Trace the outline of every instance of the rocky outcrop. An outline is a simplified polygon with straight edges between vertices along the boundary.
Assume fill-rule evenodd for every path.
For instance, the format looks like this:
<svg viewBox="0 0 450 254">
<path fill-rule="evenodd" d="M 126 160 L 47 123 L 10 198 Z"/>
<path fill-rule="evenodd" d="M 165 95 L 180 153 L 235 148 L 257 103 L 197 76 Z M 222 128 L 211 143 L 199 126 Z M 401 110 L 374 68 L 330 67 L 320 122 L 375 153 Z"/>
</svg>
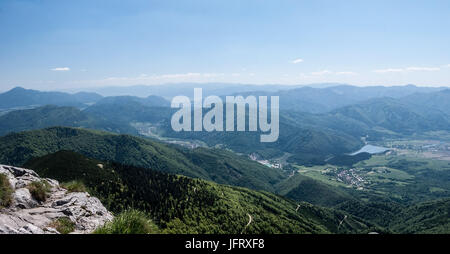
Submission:
<svg viewBox="0 0 450 254">
<path fill-rule="evenodd" d="M 54 226 L 56 221 L 61 218 L 65 218 L 69 219 L 74 227 L 73 233 L 89 233 L 106 222 L 111 221 L 113 217 L 96 197 L 92 197 L 86 192 L 69 192 L 60 186 L 56 180 L 46 178 L 42 179 L 32 170 L 10 166 L 0 165 L 0 174 L 6 175 L 13 190 L 11 205 L 5 208 L 0 208 L 0 233 L 7 234 L 55 234 L 59 233 Z M 27 186 L 31 183 L 45 180 L 51 188 L 45 201 L 40 202 L 33 198 Z"/>
</svg>

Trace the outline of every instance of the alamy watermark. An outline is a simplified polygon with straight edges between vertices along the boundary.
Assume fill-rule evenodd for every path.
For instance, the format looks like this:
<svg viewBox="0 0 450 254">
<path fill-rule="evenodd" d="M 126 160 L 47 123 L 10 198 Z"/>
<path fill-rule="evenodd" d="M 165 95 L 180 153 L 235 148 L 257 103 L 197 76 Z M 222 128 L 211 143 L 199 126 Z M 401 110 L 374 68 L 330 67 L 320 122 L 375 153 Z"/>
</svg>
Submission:
<svg viewBox="0 0 450 254">
<path fill-rule="evenodd" d="M 268 96 L 258 96 L 258 101 L 255 96 L 248 96 L 245 98 L 242 96 L 226 96 L 225 105 L 219 96 L 208 96 L 203 101 L 202 88 L 195 88 L 194 93 L 193 108 L 190 99 L 186 96 L 177 96 L 172 99 L 171 108 L 181 108 L 174 113 L 171 119 L 171 126 L 174 131 L 192 131 L 192 109 L 193 111 L 193 131 L 205 131 L 209 132 L 216 131 L 225 131 L 230 132 L 235 131 L 242 132 L 246 131 L 255 132 L 259 129 L 263 134 L 260 135 L 260 142 L 274 142 L 278 140 L 279 134 L 279 96 L 270 96 L 270 122 L 268 115 Z M 224 125 L 224 104 L 225 106 L 225 128 Z M 210 109 L 203 116 L 204 110 Z M 248 124 L 245 120 L 248 116 Z"/>
</svg>

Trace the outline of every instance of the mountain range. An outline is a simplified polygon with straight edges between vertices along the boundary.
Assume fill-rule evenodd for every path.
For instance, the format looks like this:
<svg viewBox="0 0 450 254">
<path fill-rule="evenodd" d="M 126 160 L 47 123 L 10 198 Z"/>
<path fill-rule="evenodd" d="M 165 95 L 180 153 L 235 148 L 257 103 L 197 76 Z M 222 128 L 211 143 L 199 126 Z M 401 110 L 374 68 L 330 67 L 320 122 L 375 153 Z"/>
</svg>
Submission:
<svg viewBox="0 0 450 254">
<path fill-rule="evenodd" d="M 10 108 L 23 107 L 45 105 L 71 106 L 82 107 L 86 104 L 90 103 L 94 103 L 101 99 L 100 95 L 94 93 L 82 92 L 71 94 L 60 92 L 45 92 L 34 90 L 29 89 L 25 89 L 21 87 L 16 87 L 4 93 L 0 94 L 0 109 L 6 109 Z"/>
<path fill-rule="evenodd" d="M 157 138 L 167 138 L 187 140 L 199 140 L 211 147 L 219 145 L 237 152 L 249 154 L 256 153 L 265 158 L 272 158 L 288 153 L 292 155 L 288 160 L 306 164 L 323 162 L 331 156 L 346 154 L 359 149 L 363 144 L 361 137 L 371 140 L 378 140 L 388 137 L 399 137 L 411 135 L 420 135 L 424 133 L 450 129 L 450 117 L 448 113 L 449 89 L 429 88 L 421 88 L 412 86 L 400 87 L 374 87 L 364 88 L 340 86 L 319 89 L 306 87 L 272 93 L 267 92 L 263 94 L 281 96 L 280 101 L 288 104 L 280 110 L 280 136 L 277 142 L 264 144 L 259 142 L 260 133 L 188 132 L 176 132 L 171 129 L 170 118 L 175 110 L 169 107 L 169 102 L 161 97 L 153 95 L 144 98 L 131 96 L 97 97 L 98 101 L 92 105 L 77 109 L 64 107 L 45 107 L 37 109 L 19 110 L 0 116 L 0 135 L 13 131 L 29 130 L 55 126 L 80 127 Z M 316 109 L 311 111 L 322 111 L 323 107 L 315 105 L 322 102 L 328 105 L 327 111 L 322 113 L 305 112 L 299 104 L 304 102 Z M 356 96 L 359 90 L 363 95 Z M 296 96 L 297 100 L 290 100 Z"/>
<path fill-rule="evenodd" d="M 348 155 L 369 142 L 416 137 L 446 138 L 437 135 L 450 132 L 450 90 L 445 88 L 395 87 L 372 87 L 364 88 L 341 85 L 320 88 L 296 87 L 289 89 L 268 86 L 256 91 L 254 86 L 231 87 L 227 90 L 212 86 L 207 94 L 216 92 L 220 95 L 280 95 L 280 137 L 275 143 L 259 143 L 259 132 L 174 132 L 170 125 L 170 118 L 176 109 L 170 108 L 169 97 L 178 92 L 169 85 L 158 94 L 125 95 L 104 97 L 93 93 L 77 93 L 45 92 L 16 88 L 0 95 L 2 102 L 0 121 L 0 164 L 30 167 L 42 176 L 64 181 L 80 181 L 112 211 L 119 214 L 130 206 L 149 213 L 163 233 L 366 233 L 371 231 L 391 233 L 427 233 L 448 232 L 448 175 L 445 164 L 430 164 L 430 168 L 413 168 L 421 163 L 397 159 L 386 162 L 385 167 L 398 170 L 411 177 L 400 184 L 388 181 L 375 191 L 359 191 L 319 180 L 329 175 L 323 169 L 320 178 L 299 173 L 298 167 L 317 167 L 328 164 L 341 171 L 371 158 L 371 154 Z M 281 161 L 283 168 L 268 166 L 263 160 Z M 192 84 L 179 91 L 190 91 Z"/>
</svg>

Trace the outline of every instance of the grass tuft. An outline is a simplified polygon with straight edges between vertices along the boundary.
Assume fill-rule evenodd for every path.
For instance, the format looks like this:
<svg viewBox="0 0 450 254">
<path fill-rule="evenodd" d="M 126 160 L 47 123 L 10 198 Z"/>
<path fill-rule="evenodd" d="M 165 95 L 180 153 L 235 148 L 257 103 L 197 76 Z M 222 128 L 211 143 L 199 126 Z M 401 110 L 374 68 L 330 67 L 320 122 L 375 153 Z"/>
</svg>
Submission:
<svg viewBox="0 0 450 254">
<path fill-rule="evenodd" d="M 87 192 L 87 189 L 83 182 L 79 181 L 69 181 L 71 182 L 62 183 L 61 186 L 62 187 L 66 189 L 67 189 L 68 192 Z"/>
<path fill-rule="evenodd" d="M 113 221 L 107 223 L 103 226 L 97 229 L 92 233 L 96 234 L 153 234 L 158 232 L 158 228 L 148 217 L 145 213 L 137 210 L 128 210 L 123 212 L 114 218 Z"/>
<path fill-rule="evenodd" d="M 46 199 L 51 189 L 51 187 L 49 183 L 45 181 L 37 181 L 29 184 L 27 187 L 29 190 L 33 198 L 38 201 L 42 202 L 46 201 Z"/>
<path fill-rule="evenodd" d="M 55 228 L 59 233 L 64 234 L 68 234 L 74 231 L 75 229 L 75 223 L 71 221 L 68 217 L 61 217 L 49 224 L 49 227 Z"/>
<path fill-rule="evenodd" d="M 13 190 L 6 175 L 2 174 L 0 174 L 0 208 L 4 207 L 8 207 L 12 202 L 12 196 Z"/>
</svg>

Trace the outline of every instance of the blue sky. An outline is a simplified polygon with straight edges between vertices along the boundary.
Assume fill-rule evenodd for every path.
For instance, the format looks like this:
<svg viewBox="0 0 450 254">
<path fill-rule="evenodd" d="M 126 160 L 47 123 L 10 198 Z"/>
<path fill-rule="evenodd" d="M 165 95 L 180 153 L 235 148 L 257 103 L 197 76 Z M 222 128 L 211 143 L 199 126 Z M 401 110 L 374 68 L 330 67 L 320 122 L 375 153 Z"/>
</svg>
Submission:
<svg viewBox="0 0 450 254">
<path fill-rule="evenodd" d="M 235 0 L 181 1 L 163 0 L 159 1 L 75 0 L 71 1 L 49 0 L 0 0 L 0 90 L 6 90 L 18 85 L 30 88 L 50 90 L 98 86 L 172 83 L 177 82 L 222 82 L 264 84 L 304 84 L 328 82 L 338 82 L 359 85 L 394 85 L 413 84 L 425 86 L 450 86 L 450 1 L 379 0 L 373 1 L 334 0 L 294 1 Z"/>
</svg>

